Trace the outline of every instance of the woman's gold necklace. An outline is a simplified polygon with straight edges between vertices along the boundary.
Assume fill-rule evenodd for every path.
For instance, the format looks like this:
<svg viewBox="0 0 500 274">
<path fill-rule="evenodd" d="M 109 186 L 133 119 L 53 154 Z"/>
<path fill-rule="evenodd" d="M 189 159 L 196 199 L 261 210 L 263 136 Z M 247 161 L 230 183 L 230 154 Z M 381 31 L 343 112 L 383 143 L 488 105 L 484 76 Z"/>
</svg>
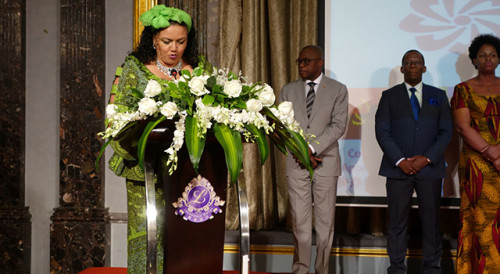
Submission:
<svg viewBox="0 0 500 274">
<path fill-rule="evenodd" d="M 157 58 L 156 63 L 156 65 L 158 69 L 168 76 L 174 78 L 180 73 L 182 66 L 183 65 L 181 60 L 173 67 L 168 67 L 164 66 Z"/>
</svg>

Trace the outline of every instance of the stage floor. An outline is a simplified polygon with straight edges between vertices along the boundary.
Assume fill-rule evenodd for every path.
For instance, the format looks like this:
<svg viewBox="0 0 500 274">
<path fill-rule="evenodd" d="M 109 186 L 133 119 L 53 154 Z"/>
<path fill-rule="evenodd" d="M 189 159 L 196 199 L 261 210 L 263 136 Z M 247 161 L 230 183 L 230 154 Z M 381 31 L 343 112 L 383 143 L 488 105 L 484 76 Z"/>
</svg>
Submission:
<svg viewBox="0 0 500 274">
<path fill-rule="evenodd" d="M 373 236 L 369 234 L 350 235 L 343 233 L 337 233 L 334 238 L 330 262 L 331 273 L 386 273 L 389 261 L 386 250 L 387 236 Z M 251 244 L 250 269 L 257 272 L 270 273 L 290 273 L 293 256 L 293 236 L 291 232 L 283 230 L 275 230 L 271 231 L 251 231 L 250 240 Z M 225 240 L 224 271 L 239 270 L 239 231 L 226 231 Z M 410 236 L 408 243 L 408 253 L 407 257 L 408 273 L 421 273 L 421 238 L 417 236 Z M 453 237 L 443 236 L 442 273 L 454 273 L 457 239 Z M 312 262 L 315 256 L 314 247 Z M 314 274 L 314 268 L 309 271 Z M 315 241 L 313 236 L 313 246 Z"/>
</svg>

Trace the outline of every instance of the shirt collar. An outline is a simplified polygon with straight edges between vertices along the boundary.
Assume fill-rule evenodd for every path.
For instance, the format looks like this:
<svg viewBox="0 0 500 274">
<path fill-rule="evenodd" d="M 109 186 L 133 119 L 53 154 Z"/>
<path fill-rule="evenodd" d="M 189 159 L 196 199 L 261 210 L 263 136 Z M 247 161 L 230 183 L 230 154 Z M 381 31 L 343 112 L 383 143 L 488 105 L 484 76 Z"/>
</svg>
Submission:
<svg viewBox="0 0 500 274">
<path fill-rule="evenodd" d="M 423 82 L 418 83 L 417 85 L 413 86 L 405 82 L 404 83 L 406 87 L 406 88 L 408 92 L 410 88 L 413 87 L 416 89 L 416 92 L 421 92 L 423 87 Z"/>
<path fill-rule="evenodd" d="M 305 82 L 306 86 L 309 82 L 313 82 L 316 83 L 316 86 L 319 85 L 320 81 L 322 80 L 323 74 L 322 72 L 317 78 L 312 81 L 310 80 L 306 80 Z"/>
</svg>

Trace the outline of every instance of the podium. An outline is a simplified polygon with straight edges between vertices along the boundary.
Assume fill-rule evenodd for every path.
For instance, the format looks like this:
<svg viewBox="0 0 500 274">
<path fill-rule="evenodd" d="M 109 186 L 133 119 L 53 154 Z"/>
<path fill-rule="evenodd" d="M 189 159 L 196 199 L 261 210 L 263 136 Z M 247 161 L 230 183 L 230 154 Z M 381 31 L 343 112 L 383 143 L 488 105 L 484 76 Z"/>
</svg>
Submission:
<svg viewBox="0 0 500 274">
<path fill-rule="evenodd" d="M 147 224 L 148 241 L 147 246 L 147 273 L 157 274 L 157 244 L 155 192 L 154 178 L 156 173 L 157 184 L 162 184 L 164 188 L 165 209 L 164 250 L 164 273 L 171 274 L 222 273 L 224 248 L 225 220 L 225 204 L 219 207 L 222 211 L 221 213 L 213 214 L 213 218 L 199 223 L 188 221 L 181 216 L 175 214 L 176 209 L 172 204 L 182 197 L 188 183 L 200 175 L 209 181 L 215 193 L 221 200 L 226 201 L 228 175 L 224 151 L 213 134 L 207 133 L 205 147 L 198 169 L 199 174 L 195 172 L 185 145 L 178 153 L 178 159 L 177 170 L 170 175 L 162 157 L 168 157 L 164 150 L 168 148 L 172 141 L 175 125 L 171 120 L 162 123 L 150 133 L 146 147 L 144 166 L 146 190 Z M 249 267 L 249 239 L 248 206 L 244 186 L 237 184 L 239 197 L 240 215 L 240 257 L 242 273 L 248 273 Z"/>
</svg>

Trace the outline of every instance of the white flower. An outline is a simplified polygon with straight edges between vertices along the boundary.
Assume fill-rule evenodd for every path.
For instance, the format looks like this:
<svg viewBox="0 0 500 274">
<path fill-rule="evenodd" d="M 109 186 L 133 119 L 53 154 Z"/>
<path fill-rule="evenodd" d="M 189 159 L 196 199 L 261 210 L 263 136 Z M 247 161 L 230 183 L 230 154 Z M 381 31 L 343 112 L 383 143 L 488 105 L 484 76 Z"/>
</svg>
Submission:
<svg viewBox="0 0 500 274">
<path fill-rule="evenodd" d="M 294 116 L 293 107 L 292 103 L 287 101 L 284 101 L 278 105 L 278 109 L 281 115 L 285 116 L 286 117 L 292 117 Z"/>
<path fill-rule="evenodd" d="M 117 114 L 117 109 L 118 107 L 114 104 L 108 104 L 106 108 L 106 114 L 108 118 L 110 118 Z"/>
<path fill-rule="evenodd" d="M 264 106 L 270 106 L 274 104 L 275 98 L 274 89 L 273 91 L 272 87 L 267 84 L 264 84 L 263 89 L 258 94 L 258 100 L 261 101 Z"/>
<path fill-rule="evenodd" d="M 169 154 L 173 154 L 174 152 L 174 151 L 173 147 L 170 147 L 163 152 L 165 152 Z"/>
<path fill-rule="evenodd" d="M 242 90 L 242 87 L 239 81 L 235 80 L 229 80 L 231 81 L 227 81 L 224 83 L 224 87 L 223 89 L 225 94 L 226 94 L 230 97 L 235 98 L 239 96 Z"/>
<path fill-rule="evenodd" d="M 144 93 L 147 97 L 151 97 L 150 98 L 160 94 L 162 90 L 161 87 L 161 85 L 155 80 L 149 80 L 147 85 L 144 91 Z"/>
<path fill-rule="evenodd" d="M 169 119 L 172 119 L 175 115 L 177 113 L 178 109 L 177 105 L 173 102 L 168 102 L 166 103 L 160 107 L 160 112 Z"/>
<path fill-rule="evenodd" d="M 158 110 L 157 104 L 156 103 L 153 99 L 145 97 L 146 98 L 141 99 L 139 103 L 138 102 L 139 110 L 140 112 L 148 115 L 152 115 L 156 113 Z"/>
<path fill-rule="evenodd" d="M 248 112 L 249 111 L 254 112 L 258 112 L 262 109 L 262 105 L 261 101 L 255 99 L 251 99 L 246 102 Z"/>
<path fill-rule="evenodd" d="M 191 91 L 194 95 L 201 96 L 205 94 L 207 94 L 210 92 L 205 87 L 208 76 L 207 77 L 203 77 L 197 76 L 198 77 L 194 77 L 189 81 L 188 86 L 190 87 Z"/>
<path fill-rule="evenodd" d="M 220 86 L 223 86 L 226 81 L 226 78 L 223 76 L 220 75 L 216 77 L 216 84 Z"/>
</svg>

